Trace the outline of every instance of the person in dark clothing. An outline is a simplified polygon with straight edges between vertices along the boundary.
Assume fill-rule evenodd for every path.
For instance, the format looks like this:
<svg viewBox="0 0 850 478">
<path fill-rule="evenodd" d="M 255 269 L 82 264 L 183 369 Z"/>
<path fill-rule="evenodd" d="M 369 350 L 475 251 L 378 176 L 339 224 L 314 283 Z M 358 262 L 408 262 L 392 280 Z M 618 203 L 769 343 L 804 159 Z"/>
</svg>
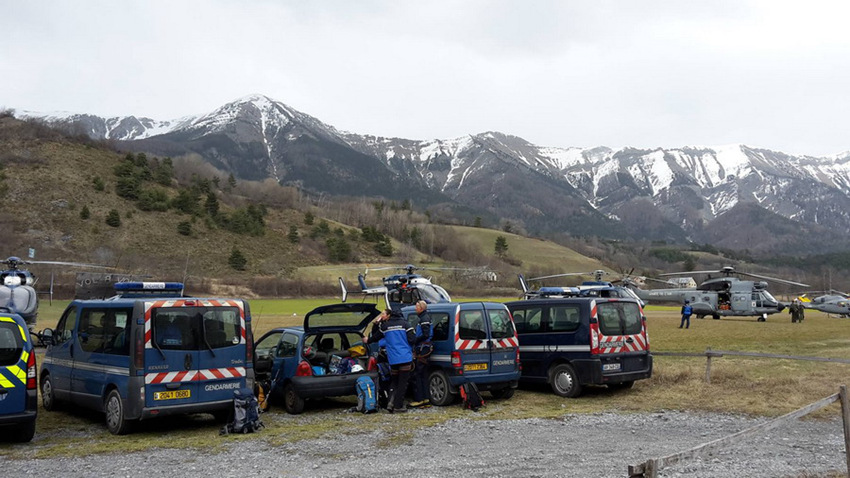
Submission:
<svg viewBox="0 0 850 478">
<path fill-rule="evenodd" d="M 387 319 L 385 314 L 375 319 L 374 323 L 379 329 L 373 333 L 372 339 L 378 338 L 380 346 L 385 347 L 391 370 L 390 400 L 389 409 L 390 413 L 399 413 L 407 411 L 404 401 L 410 374 L 413 368 L 413 356 L 411 344 L 415 341 L 415 333 L 413 329 L 398 311 L 392 311 Z"/>
<path fill-rule="evenodd" d="M 690 320 L 692 313 L 692 308 L 690 304 L 689 300 L 685 300 L 683 306 L 681 310 L 682 317 L 681 322 L 679 328 L 686 327 L 684 328 L 689 328 Z"/>
<path fill-rule="evenodd" d="M 418 317 L 418 321 L 415 327 L 416 339 L 413 347 L 414 359 L 413 384 L 413 401 L 409 404 L 413 407 L 420 407 L 430 405 L 430 396 L 428 382 L 428 359 L 432 350 L 432 328 L 430 315 L 427 311 L 427 302 L 420 300 L 415 305 L 415 309 Z"/>
</svg>

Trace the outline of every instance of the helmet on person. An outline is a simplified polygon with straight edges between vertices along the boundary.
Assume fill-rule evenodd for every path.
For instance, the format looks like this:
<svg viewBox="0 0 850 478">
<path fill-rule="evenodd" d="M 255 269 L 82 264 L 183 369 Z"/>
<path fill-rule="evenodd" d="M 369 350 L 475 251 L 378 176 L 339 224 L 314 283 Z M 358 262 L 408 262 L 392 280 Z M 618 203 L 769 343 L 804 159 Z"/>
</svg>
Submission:
<svg viewBox="0 0 850 478">
<path fill-rule="evenodd" d="M 689 304 L 691 302 L 689 300 L 685 300 L 684 302 L 685 304 Z"/>
</svg>

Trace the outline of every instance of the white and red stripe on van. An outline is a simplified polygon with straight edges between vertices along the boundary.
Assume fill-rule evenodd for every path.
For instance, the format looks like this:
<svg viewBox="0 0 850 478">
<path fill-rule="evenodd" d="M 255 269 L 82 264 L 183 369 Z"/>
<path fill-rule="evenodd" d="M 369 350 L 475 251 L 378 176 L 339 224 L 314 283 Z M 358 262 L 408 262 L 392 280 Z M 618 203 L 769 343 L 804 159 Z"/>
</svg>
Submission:
<svg viewBox="0 0 850 478">
<path fill-rule="evenodd" d="M 246 369 L 243 367 L 233 367 L 231 368 L 224 368 L 197 370 L 193 370 L 173 372 L 149 373 L 145 375 L 145 384 L 155 384 L 198 381 L 222 379 L 235 378 L 241 378 L 246 376 Z"/>
<path fill-rule="evenodd" d="M 173 299 L 145 302 L 145 348 L 153 348 L 151 341 L 152 337 L 151 324 L 151 317 L 152 309 L 166 307 L 225 307 L 229 306 L 238 308 L 240 316 L 240 344 L 246 344 L 246 336 L 245 315 L 243 303 L 237 300 L 210 300 L 188 299 Z"/>
</svg>

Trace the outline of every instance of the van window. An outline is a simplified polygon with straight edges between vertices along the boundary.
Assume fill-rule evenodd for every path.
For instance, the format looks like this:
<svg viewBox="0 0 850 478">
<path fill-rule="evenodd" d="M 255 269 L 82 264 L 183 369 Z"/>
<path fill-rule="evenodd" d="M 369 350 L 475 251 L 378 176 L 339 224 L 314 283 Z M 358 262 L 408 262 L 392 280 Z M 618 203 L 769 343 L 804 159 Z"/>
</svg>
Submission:
<svg viewBox="0 0 850 478">
<path fill-rule="evenodd" d="M 497 339 L 510 338 L 515 336 L 513 325 L 508 311 L 503 309 L 488 309 L 487 312 L 490 319 L 491 337 L 493 339 Z"/>
<path fill-rule="evenodd" d="M 153 339 L 160 348 L 168 350 L 195 350 L 211 348 L 221 348 L 238 344 L 241 340 L 241 318 L 237 307 L 176 307 L 154 309 L 153 313 L 152 328 Z"/>
<path fill-rule="evenodd" d="M 578 305 L 571 305 L 569 306 L 552 306 L 550 310 L 550 318 L 549 331 L 554 332 L 572 332 L 577 330 L 580 325 L 580 313 Z"/>
<path fill-rule="evenodd" d="M 433 335 L 432 340 L 434 341 L 447 340 L 449 336 L 449 313 L 437 313 L 429 312 L 432 322 L 431 320 Z"/>
<path fill-rule="evenodd" d="M 606 302 L 598 304 L 597 309 L 600 328 L 600 332 L 604 335 L 629 335 L 641 333 L 642 328 L 640 310 L 637 304 L 629 302 Z"/>
<path fill-rule="evenodd" d="M 513 314 L 514 323 L 517 331 L 517 333 L 533 333 L 541 331 L 542 307 L 529 307 L 531 308 L 515 310 Z"/>
<path fill-rule="evenodd" d="M 65 311 L 54 332 L 53 339 L 53 344 L 58 345 L 66 342 L 71 339 L 72 333 L 76 326 L 77 316 L 77 311 L 75 307 L 72 307 Z"/>
<path fill-rule="evenodd" d="M 19 327 L 16 323 L 4 322 L 0 322 L 0 366 L 16 365 L 19 360 L 23 351 L 23 340 Z"/>
<path fill-rule="evenodd" d="M 128 335 L 129 333 L 127 329 L 132 315 L 132 308 L 126 309 L 111 309 L 110 315 L 106 319 L 104 330 L 105 339 L 103 352 L 108 354 L 119 355 L 129 355 L 129 340 Z"/>
<path fill-rule="evenodd" d="M 205 311 L 202 316 L 206 340 L 211 348 L 219 348 L 231 346 L 239 343 L 241 339 L 240 318 L 237 308 L 210 308 Z"/>
<path fill-rule="evenodd" d="M 487 337 L 482 311 L 478 310 L 460 311 L 459 328 L 459 338 L 466 340 L 483 340 Z"/>
</svg>

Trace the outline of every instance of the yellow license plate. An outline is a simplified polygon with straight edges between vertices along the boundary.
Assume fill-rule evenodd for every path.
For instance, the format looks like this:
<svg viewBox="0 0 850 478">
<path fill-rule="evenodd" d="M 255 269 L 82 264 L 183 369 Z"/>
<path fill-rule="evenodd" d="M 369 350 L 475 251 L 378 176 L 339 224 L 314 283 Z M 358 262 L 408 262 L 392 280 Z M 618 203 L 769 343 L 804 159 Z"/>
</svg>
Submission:
<svg viewBox="0 0 850 478">
<path fill-rule="evenodd" d="M 486 363 L 475 363 L 471 364 L 465 364 L 463 367 L 464 371 L 470 371 L 487 370 L 488 364 Z"/>
<path fill-rule="evenodd" d="M 191 390 L 185 389 L 187 390 L 179 390 L 159 392 L 154 392 L 154 400 L 162 400 L 181 399 L 190 398 L 191 394 Z"/>
</svg>

